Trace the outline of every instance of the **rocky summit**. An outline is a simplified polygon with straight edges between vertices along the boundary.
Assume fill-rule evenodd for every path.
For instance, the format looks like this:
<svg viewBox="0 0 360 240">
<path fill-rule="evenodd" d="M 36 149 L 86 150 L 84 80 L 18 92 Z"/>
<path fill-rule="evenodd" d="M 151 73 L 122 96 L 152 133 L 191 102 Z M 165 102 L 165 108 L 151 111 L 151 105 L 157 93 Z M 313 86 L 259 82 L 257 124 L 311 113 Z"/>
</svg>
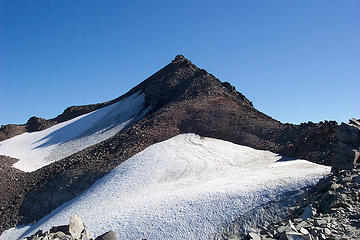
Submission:
<svg viewBox="0 0 360 240">
<path fill-rule="evenodd" d="M 214 235 L 220 239 L 266 239 L 277 238 L 286 239 L 337 238 L 349 230 L 348 238 L 360 237 L 357 224 L 359 214 L 358 201 L 358 170 L 356 170 L 359 157 L 359 121 L 353 118 L 349 124 L 338 125 L 335 121 L 325 121 L 318 123 L 309 122 L 298 125 L 282 123 L 258 111 L 247 98 L 228 82 L 222 82 L 204 69 L 200 69 L 182 55 L 177 55 L 173 61 L 122 96 L 107 102 L 96 104 L 70 107 L 57 117 L 47 120 L 37 117 L 31 117 L 25 125 L 3 125 L 0 130 L 0 141 L 4 141 L 26 132 L 37 132 L 105 107 L 123 100 L 136 93 L 143 93 L 145 97 L 144 108 L 151 107 L 144 117 L 127 125 L 112 137 L 84 149 L 32 172 L 24 172 L 11 166 L 19 160 L 6 156 L 0 156 L 0 232 L 15 226 L 35 222 L 62 204 L 78 196 L 86 190 L 97 180 L 104 176 L 117 166 L 137 153 L 154 144 L 184 133 L 194 133 L 201 136 L 220 139 L 262 150 L 267 150 L 283 155 L 285 161 L 295 158 L 306 159 L 315 163 L 333 166 L 333 173 L 313 188 L 295 193 L 292 205 L 285 206 L 274 203 L 283 213 L 278 214 L 278 222 L 274 223 L 266 221 L 267 226 L 253 226 L 254 231 L 238 226 L 242 220 L 233 223 L 222 232 Z M 40 233 L 28 239 L 56 239 L 55 235 L 61 239 L 92 239 L 91 235 L 78 236 L 65 231 L 61 233 L 54 229 L 46 233 Z M 113 237 L 100 236 L 95 239 L 112 239 Z M 265 213 L 264 207 L 260 212 Z"/>
</svg>

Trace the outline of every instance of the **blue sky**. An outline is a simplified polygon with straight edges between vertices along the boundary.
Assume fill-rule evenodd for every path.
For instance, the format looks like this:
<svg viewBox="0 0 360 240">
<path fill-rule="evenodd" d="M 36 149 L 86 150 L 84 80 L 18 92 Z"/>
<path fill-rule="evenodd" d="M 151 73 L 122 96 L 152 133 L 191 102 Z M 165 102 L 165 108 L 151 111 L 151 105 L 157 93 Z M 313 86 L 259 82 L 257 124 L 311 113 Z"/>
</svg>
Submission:
<svg viewBox="0 0 360 240">
<path fill-rule="evenodd" d="M 0 0 L 0 124 L 25 123 L 30 116 L 49 118 L 57 116 L 68 106 L 102 102 L 118 97 L 170 62 L 178 54 L 182 54 L 199 67 L 204 68 L 223 81 L 228 81 L 252 101 L 257 109 L 282 122 L 296 123 L 327 120 L 346 121 L 351 117 L 360 117 L 359 93 L 360 87 L 360 0 L 341 0 L 255 1 L 138 1 L 46 0 L 10 1 Z"/>
</svg>

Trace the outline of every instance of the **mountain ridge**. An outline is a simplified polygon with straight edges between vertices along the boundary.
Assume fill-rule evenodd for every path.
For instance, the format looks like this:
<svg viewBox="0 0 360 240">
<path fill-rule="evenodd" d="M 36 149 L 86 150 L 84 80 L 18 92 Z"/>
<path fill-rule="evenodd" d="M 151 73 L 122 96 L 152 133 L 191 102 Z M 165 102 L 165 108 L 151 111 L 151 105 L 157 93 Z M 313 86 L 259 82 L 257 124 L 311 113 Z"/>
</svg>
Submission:
<svg viewBox="0 0 360 240">
<path fill-rule="evenodd" d="M 2 141 L 25 132 L 31 132 L 44 130 L 54 125 L 74 118 L 112 104 L 117 102 L 140 90 L 147 92 L 147 96 L 146 103 L 154 105 L 160 105 L 164 100 L 166 101 L 170 94 L 174 94 L 173 90 L 168 93 L 164 94 L 160 92 L 162 86 L 168 89 L 174 89 L 178 84 L 182 84 L 182 88 L 186 86 L 186 80 L 196 73 L 199 74 L 208 74 L 205 69 L 200 69 L 197 67 L 189 60 L 182 55 L 177 55 L 173 61 L 134 87 L 124 94 L 117 98 L 105 102 L 93 104 L 73 106 L 68 107 L 60 114 L 54 118 L 49 119 L 45 119 L 36 116 L 30 117 L 28 121 L 24 124 L 12 124 L 2 125 L 0 129 L 0 141 Z M 180 82 L 171 82 L 172 78 L 171 73 L 175 71 L 176 76 L 180 78 Z M 235 88 L 225 81 L 224 86 L 236 92 Z M 244 95 L 240 94 L 242 98 L 247 100 Z M 181 79 L 181 77 L 185 75 L 186 75 L 186 79 Z M 177 68 L 182 71 L 176 71 Z M 152 87 L 156 85 L 156 88 Z"/>
</svg>

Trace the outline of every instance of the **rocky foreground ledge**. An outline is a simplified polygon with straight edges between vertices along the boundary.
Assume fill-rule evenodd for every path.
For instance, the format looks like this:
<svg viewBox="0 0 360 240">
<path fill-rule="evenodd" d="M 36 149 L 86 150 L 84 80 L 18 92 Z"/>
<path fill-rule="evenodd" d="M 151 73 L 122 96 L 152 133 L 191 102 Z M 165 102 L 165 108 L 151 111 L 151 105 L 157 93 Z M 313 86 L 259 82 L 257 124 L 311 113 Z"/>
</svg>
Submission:
<svg viewBox="0 0 360 240">
<path fill-rule="evenodd" d="M 89 230 L 85 225 L 77 214 L 74 214 L 70 220 L 70 224 L 61 226 L 52 227 L 49 231 L 43 232 L 40 230 L 33 235 L 29 237 L 24 238 L 23 240 L 95 240 L 117 240 L 116 234 L 112 231 L 107 232 L 102 235 L 95 238 L 94 237 Z"/>
</svg>

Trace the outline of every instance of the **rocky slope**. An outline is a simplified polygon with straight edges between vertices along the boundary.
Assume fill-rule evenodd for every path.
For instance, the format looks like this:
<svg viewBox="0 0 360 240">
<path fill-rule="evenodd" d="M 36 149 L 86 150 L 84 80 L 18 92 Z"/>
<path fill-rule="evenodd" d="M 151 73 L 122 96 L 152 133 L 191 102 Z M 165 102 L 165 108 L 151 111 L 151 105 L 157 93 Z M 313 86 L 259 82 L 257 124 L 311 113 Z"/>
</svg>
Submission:
<svg viewBox="0 0 360 240">
<path fill-rule="evenodd" d="M 79 195 L 98 179 L 103 176 L 115 167 L 136 153 L 155 143 L 168 139 L 179 134 L 192 132 L 204 136 L 221 139 L 263 150 L 268 150 L 290 157 L 304 158 L 319 163 L 330 165 L 335 152 L 336 134 L 336 122 L 307 123 L 299 125 L 283 124 L 260 112 L 254 108 L 249 100 L 228 83 L 222 82 L 204 70 L 197 67 L 184 57 L 179 55 L 168 65 L 119 98 L 106 103 L 69 108 L 55 119 L 45 120 L 34 118 L 25 125 L 19 126 L 4 126 L 1 131 L 4 139 L 26 131 L 36 131 L 115 102 L 135 92 L 141 91 L 146 94 L 146 105 L 154 106 L 152 111 L 143 118 L 117 134 L 113 137 L 83 150 L 31 173 L 23 173 L 15 170 L 8 164 L 2 167 L 5 176 L 11 176 L 10 172 L 16 172 L 15 177 L 0 177 L 1 196 L 0 201 L 1 208 L 0 217 L 0 232 L 19 223 L 30 223 L 47 214 L 61 204 Z"/>
<path fill-rule="evenodd" d="M 240 239 L 310 239 L 360 239 L 360 167 L 359 163 L 360 139 L 360 121 L 355 119 L 350 119 L 350 124 L 344 123 L 337 127 L 338 139 L 336 146 L 336 151 L 332 163 L 332 174 L 324 178 L 315 186 L 311 187 L 300 193 L 292 194 L 289 199 L 287 195 L 279 201 L 270 203 L 253 210 L 246 216 L 238 218 L 229 225 L 224 228 L 223 232 L 215 235 L 214 239 L 229 239 L 233 240 Z M 253 219 L 258 215 L 262 220 L 262 225 L 255 225 Z"/>
<path fill-rule="evenodd" d="M 359 200 L 360 182 L 359 169 L 352 170 L 342 170 L 337 174 L 333 174 L 323 179 L 315 186 L 308 189 L 303 193 L 297 196 L 298 200 L 291 204 L 278 209 L 283 215 L 280 220 L 271 223 L 264 221 L 265 224 L 261 226 L 252 225 L 246 229 L 242 226 L 249 226 L 253 217 L 247 218 L 245 217 L 237 219 L 224 229 L 222 233 L 216 235 L 215 239 L 260 239 L 318 239 L 322 240 L 329 239 L 360 239 L 360 207 Z M 277 213 L 273 207 L 280 205 L 274 203 L 262 207 L 263 212 L 261 217 L 266 218 L 266 213 Z M 273 219 L 279 216 L 272 216 Z"/>
</svg>

